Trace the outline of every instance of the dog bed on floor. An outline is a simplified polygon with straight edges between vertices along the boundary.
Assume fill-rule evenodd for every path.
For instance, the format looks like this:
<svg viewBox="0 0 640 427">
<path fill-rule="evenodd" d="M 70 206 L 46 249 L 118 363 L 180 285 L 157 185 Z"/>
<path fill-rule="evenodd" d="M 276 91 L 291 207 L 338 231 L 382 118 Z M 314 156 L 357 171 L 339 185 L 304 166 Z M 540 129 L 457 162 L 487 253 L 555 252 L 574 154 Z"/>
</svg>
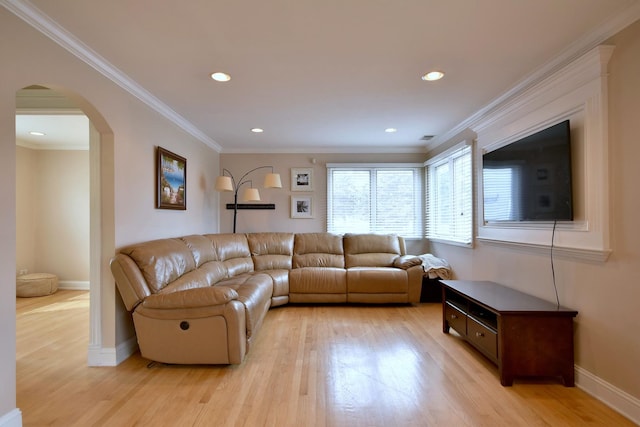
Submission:
<svg viewBox="0 0 640 427">
<path fill-rule="evenodd" d="M 16 297 L 33 297 L 50 295 L 56 292 L 58 287 L 58 279 L 56 275 L 47 273 L 34 273 L 20 276 L 16 280 Z"/>
</svg>

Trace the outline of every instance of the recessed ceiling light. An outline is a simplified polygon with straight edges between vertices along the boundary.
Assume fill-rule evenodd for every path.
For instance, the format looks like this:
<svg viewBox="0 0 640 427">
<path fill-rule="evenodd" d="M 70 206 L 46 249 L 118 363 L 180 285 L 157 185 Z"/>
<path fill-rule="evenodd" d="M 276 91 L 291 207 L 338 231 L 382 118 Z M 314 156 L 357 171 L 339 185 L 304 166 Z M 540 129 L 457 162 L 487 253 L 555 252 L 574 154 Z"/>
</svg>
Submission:
<svg viewBox="0 0 640 427">
<path fill-rule="evenodd" d="M 397 132 L 397 129 L 395 128 L 386 128 L 385 131 L 387 133 L 393 133 Z"/>
<path fill-rule="evenodd" d="M 261 128 L 253 128 L 252 127 L 251 132 L 256 133 L 261 133 L 265 131 Z"/>
<path fill-rule="evenodd" d="M 230 80 L 231 80 L 231 76 L 229 74 L 222 72 L 215 72 L 211 74 L 211 78 L 216 81 L 221 82 L 226 82 Z"/>
<path fill-rule="evenodd" d="M 423 79 L 421 80 L 429 81 L 433 81 L 441 79 L 444 75 L 444 73 L 440 71 L 431 71 L 421 77 Z"/>
<path fill-rule="evenodd" d="M 42 132 L 36 131 L 30 131 L 29 134 L 36 136 L 45 136 L 46 134 Z"/>
</svg>

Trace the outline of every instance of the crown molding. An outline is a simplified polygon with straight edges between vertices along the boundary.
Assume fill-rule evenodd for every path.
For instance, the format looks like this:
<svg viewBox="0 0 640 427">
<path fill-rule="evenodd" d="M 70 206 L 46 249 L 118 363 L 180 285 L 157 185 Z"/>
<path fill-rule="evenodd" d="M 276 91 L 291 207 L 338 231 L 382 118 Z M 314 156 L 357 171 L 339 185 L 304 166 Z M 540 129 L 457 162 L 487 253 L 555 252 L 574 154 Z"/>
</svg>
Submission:
<svg viewBox="0 0 640 427">
<path fill-rule="evenodd" d="M 447 132 L 432 139 L 425 147 L 430 151 L 449 141 L 461 133 L 483 121 L 520 94 L 524 92 L 573 62 L 639 19 L 640 19 L 640 1 L 636 1 L 629 7 L 621 11 L 602 25 L 568 46 L 557 56 L 531 73 L 513 87 L 497 97 L 475 113 Z"/>
<path fill-rule="evenodd" d="M 222 147 L 187 120 L 149 92 L 132 79 L 93 50 L 60 25 L 29 2 L 22 0 L 0 0 L 2 6 L 66 50 L 157 112 L 164 117 L 195 138 L 218 152 L 222 152 Z"/>
<path fill-rule="evenodd" d="M 424 146 L 420 145 L 414 146 L 386 146 L 382 147 L 370 146 L 321 146 L 313 148 L 313 153 L 322 154 L 420 154 L 425 155 L 427 152 Z M 283 146 L 281 147 L 270 147 L 262 149 L 250 147 L 248 148 L 226 148 L 221 152 L 224 154 L 308 154 L 310 150 L 304 147 Z"/>
</svg>

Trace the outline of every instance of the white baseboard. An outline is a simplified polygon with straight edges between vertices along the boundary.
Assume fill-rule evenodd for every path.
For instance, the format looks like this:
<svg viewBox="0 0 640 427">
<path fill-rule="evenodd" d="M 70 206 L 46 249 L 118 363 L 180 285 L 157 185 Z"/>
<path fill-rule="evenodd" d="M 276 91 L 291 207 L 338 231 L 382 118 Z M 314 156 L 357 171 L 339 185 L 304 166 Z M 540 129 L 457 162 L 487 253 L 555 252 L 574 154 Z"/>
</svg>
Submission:
<svg viewBox="0 0 640 427">
<path fill-rule="evenodd" d="M 88 281 L 59 281 L 58 284 L 58 288 L 60 289 L 71 290 L 87 290 L 87 292 L 90 288 L 90 282 Z"/>
<path fill-rule="evenodd" d="M 135 335 L 128 340 L 122 343 L 115 348 L 103 348 L 95 346 L 89 346 L 88 353 L 88 366 L 116 366 L 136 352 L 139 349 Z"/>
<path fill-rule="evenodd" d="M 586 370 L 578 366 L 575 366 L 576 386 L 604 403 L 631 420 L 633 422 L 640 425 L 640 399 L 634 397 L 620 389 L 610 384 Z"/>
<path fill-rule="evenodd" d="M 17 407 L 11 411 L 1 416 L 0 417 L 0 427 L 22 427 L 22 419 L 21 412 Z"/>
<path fill-rule="evenodd" d="M 89 346 L 88 351 L 88 356 L 87 358 L 88 366 L 98 367 L 99 366 L 117 366 L 116 360 L 115 353 L 115 348 L 104 348 L 96 346 Z"/>
</svg>

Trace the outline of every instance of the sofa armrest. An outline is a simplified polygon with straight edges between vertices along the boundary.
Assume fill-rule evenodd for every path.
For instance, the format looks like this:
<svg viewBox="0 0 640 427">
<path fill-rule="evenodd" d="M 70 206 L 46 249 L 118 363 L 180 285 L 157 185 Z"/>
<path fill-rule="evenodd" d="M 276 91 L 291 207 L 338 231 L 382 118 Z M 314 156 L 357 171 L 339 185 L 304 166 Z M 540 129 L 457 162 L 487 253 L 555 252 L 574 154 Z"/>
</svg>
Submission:
<svg viewBox="0 0 640 427">
<path fill-rule="evenodd" d="M 152 294 L 146 282 L 142 273 L 131 257 L 124 254 L 119 253 L 110 260 L 110 268 L 120 294 L 127 310 L 131 311 L 148 296 Z"/>
<path fill-rule="evenodd" d="M 399 268 L 406 270 L 414 266 L 421 265 L 422 263 L 422 259 L 416 256 L 410 255 L 404 255 L 396 258 L 393 265 L 394 267 Z"/>
<path fill-rule="evenodd" d="M 213 286 L 209 287 L 197 288 L 163 294 L 154 294 L 146 298 L 142 304 L 144 308 L 153 309 L 181 309 L 190 308 L 209 307 L 219 305 L 223 305 L 238 298 L 238 294 L 234 289 L 224 286 Z"/>
</svg>

